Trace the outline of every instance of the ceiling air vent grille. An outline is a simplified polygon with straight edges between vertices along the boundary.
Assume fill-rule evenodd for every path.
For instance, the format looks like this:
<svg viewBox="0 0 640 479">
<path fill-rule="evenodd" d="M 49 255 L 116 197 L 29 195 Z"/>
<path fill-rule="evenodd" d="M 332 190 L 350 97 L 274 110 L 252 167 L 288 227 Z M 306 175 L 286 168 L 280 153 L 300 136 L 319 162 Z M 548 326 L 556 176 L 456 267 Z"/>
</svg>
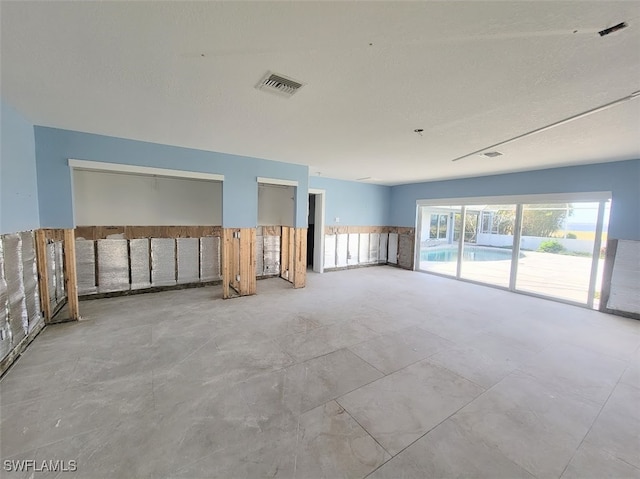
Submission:
<svg viewBox="0 0 640 479">
<path fill-rule="evenodd" d="M 304 84 L 282 75 L 269 72 L 267 73 L 256 86 L 257 89 L 274 93 L 286 97 L 290 97 L 300 89 Z"/>
</svg>

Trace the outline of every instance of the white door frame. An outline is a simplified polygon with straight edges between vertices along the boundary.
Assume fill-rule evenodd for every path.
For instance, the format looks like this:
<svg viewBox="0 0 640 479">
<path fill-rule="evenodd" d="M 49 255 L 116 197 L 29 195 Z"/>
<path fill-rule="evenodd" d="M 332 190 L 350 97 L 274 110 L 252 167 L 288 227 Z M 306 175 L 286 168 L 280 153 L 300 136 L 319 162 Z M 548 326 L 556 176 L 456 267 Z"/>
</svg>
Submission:
<svg viewBox="0 0 640 479">
<path fill-rule="evenodd" d="M 324 246 L 325 212 L 325 199 L 326 191 L 323 189 L 308 188 L 308 194 L 315 195 L 314 239 L 313 272 L 323 273 L 324 269 Z"/>
</svg>

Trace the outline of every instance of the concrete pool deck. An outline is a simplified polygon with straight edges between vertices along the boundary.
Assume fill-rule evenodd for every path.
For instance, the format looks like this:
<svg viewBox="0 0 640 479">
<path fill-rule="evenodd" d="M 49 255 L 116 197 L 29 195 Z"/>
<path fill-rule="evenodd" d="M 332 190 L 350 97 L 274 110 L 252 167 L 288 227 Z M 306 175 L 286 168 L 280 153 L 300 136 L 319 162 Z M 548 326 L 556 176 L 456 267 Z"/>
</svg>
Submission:
<svg viewBox="0 0 640 479">
<path fill-rule="evenodd" d="M 587 257 L 529 251 L 521 251 L 525 255 L 519 259 L 516 289 L 518 290 L 586 304 L 592 257 Z M 510 260 L 501 260 L 497 261 L 462 261 L 461 278 L 497 286 L 508 287 L 511 264 Z M 456 272 L 456 262 L 440 262 L 420 261 L 419 269 L 423 271 L 455 276 Z M 597 276 L 596 291 L 600 290 L 604 260 L 600 259 Z"/>
</svg>

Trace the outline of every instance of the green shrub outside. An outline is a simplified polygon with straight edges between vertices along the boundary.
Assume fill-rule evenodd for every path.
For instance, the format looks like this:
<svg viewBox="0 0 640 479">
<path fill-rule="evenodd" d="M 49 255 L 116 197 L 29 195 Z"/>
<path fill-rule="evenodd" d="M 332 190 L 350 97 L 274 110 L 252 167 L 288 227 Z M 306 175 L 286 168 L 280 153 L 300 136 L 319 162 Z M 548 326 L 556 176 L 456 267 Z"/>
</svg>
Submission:
<svg viewBox="0 0 640 479">
<path fill-rule="evenodd" d="M 541 252 L 556 253 L 560 253 L 566 251 L 565 247 L 556 240 L 547 240 L 549 241 L 542 242 L 537 250 Z"/>
</svg>

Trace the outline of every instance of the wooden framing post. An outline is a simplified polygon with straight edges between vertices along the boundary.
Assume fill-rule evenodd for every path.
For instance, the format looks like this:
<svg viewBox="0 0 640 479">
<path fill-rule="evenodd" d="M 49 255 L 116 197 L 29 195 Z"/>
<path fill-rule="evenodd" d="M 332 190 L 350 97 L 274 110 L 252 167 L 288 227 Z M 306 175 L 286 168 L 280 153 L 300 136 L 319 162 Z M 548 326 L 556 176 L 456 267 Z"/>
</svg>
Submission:
<svg viewBox="0 0 640 479">
<path fill-rule="evenodd" d="M 295 248 L 294 271 L 294 275 L 292 281 L 294 288 L 304 288 L 306 284 L 307 254 L 307 228 L 295 228 Z"/>
<path fill-rule="evenodd" d="M 70 320 L 75 321 L 80 319 L 78 294 L 77 283 L 76 257 L 75 250 L 75 231 L 72 229 L 65 229 L 63 246 L 64 256 L 65 284 L 66 289 Z"/>
<path fill-rule="evenodd" d="M 45 323 L 49 323 L 51 319 L 51 308 L 49 298 L 49 281 L 47 265 L 47 242 L 45 230 L 39 229 L 35 231 L 37 263 L 37 271 L 39 287 L 40 303 Z"/>
<path fill-rule="evenodd" d="M 280 277 L 288 281 L 290 276 L 289 272 L 290 268 L 289 257 L 289 244 L 290 228 L 282 225 L 281 232 L 281 239 L 280 243 L 281 247 L 280 275 Z"/>
<path fill-rule="evenodd" d="M 244 296 L 256 294 L 256 258 L 255 254 L 256 232 L 254 228 L 224 228 L 223 233 L 222 264 L 223 288 L 223 299 L 227 299 L 238 296 Z"/>
<path fill-rule="evenodd" d="M 222 267 L 223 295 L 223 299 L 229 299 L 231 296 L 230 284 L 232 276 L 232 244 L 234 229 L 223 228 L 221 259 Z"/>
<path fill-rule="evenodd" d="M 244 228 L 240 230 L 239 247 L 239 253 L 240 285 L 240 296 L 252 295 L 256 294 L 256 230 L 253 228 Z"/>
</svg>

